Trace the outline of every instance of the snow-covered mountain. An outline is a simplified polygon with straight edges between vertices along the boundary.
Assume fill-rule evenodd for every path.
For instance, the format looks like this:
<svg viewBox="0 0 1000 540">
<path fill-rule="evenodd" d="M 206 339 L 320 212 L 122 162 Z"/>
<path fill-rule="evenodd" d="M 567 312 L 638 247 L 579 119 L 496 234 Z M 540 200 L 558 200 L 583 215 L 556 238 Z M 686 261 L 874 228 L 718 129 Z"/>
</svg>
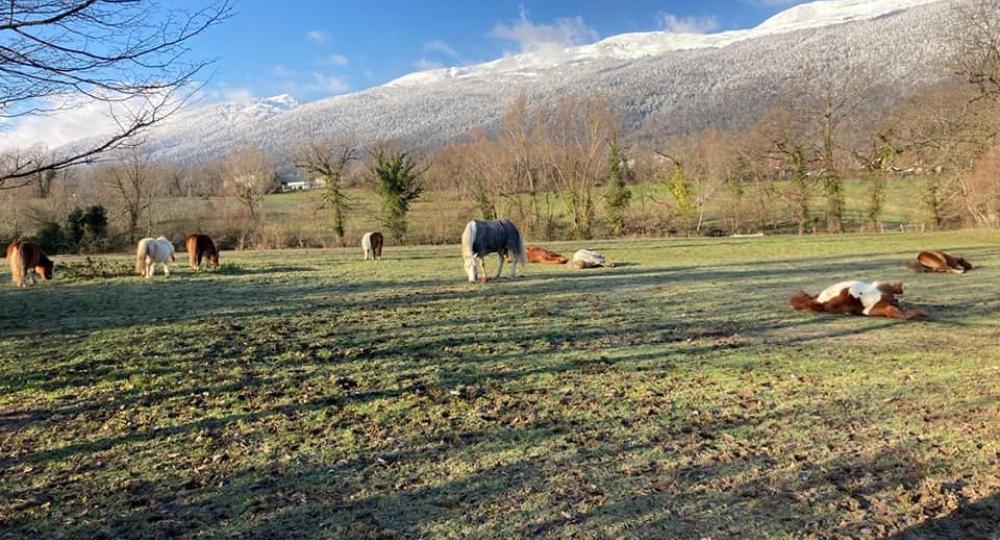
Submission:
<svg viewBox="0 0 1000 540">
<path fill-rule="evenodd" d="M 963 0 L 830 0 L 795 6 L 754 28 L 703 35 L 654 32 L 619 35 L 582 47 L 509 56 L 481 65 L 440 69 L 410 74 L 380 87 L 300 105 L 287 95 L 242 104 L 219 103 L 183 111 L 161 126 L 149 138 L 159 156 L 187 163 L 220 157 L 236 145 L 255 144 L 282 160 L 302 141 L 350 133 L 363 141 L 399 139 L 424 148 L 459 138 L 473 128 L 494 126 L 509 103 L 524 93 L 534 100 L 554 100 L 569 94 L 606 96 L 625 111 L 627 129 L 675 133 L 716 125 L 739 125 L 751 122 L 779 100 L 790 81 L 819 67 L 837 70 L 868 69 L 889 89 L 885 100 L 896 98 L 923 82 L 931 82 L 939 76 L 933 67 L 944 51 L 941 31 L 952 7 Z"/>
</svg>

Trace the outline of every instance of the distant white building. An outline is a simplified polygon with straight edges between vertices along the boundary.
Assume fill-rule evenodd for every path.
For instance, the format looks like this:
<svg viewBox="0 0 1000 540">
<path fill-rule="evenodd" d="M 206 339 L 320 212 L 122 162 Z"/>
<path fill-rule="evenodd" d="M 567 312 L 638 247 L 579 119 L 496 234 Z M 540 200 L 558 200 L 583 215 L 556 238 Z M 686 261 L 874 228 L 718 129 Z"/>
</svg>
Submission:
<svg viewBox="0 0 1000 540">
<path fill-rule="evenodd" d="M 322 188 L 325 184 L 325 178 L 320 177 L 310 178 L 303 177 L 297 172 L 291 172 L 280 174 L 278 178 L 279 184 L 279 192 L 309 191 L 315 189 Z"/>
</svg>

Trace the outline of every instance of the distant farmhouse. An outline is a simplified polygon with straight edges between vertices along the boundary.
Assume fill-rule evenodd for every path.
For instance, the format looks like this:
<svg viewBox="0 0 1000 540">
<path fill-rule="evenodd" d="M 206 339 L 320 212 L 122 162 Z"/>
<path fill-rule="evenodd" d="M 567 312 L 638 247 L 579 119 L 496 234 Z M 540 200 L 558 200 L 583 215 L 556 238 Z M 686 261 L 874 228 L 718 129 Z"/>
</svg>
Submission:
<svg viewBox="0 0 1000 540">
<path fill-rule="evenodd" d="M 290 171 L 278 174 L 278 191 L 283 193 L 299 191 L 308 191 L 324 187 L 325 183 L 325 178 L 321 177 L 310 178 L 304 177 L 297 171 Z"/>
</svg>

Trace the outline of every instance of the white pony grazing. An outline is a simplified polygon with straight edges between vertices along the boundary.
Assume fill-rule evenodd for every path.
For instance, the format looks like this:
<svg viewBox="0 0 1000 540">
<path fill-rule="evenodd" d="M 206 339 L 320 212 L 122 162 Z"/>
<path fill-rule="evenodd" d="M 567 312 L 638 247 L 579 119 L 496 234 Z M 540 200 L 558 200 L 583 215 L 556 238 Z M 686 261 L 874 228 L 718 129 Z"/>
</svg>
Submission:
<svg viewBox="0 0 1000 540">
<path fill-rule="evenodd" d="M 159 263 L 163 265 L 165 275 L 169 278 L 170 272 L 170 263 L 175 261 L 175 249 L 173 244 L 163 236 L 155 239 L 151 238 L 145 238 L 139 241 L 136 254 L 136 272 L 148 279 L 153 277 L 155 270 L 155 264 Z"/>
<path fill-rule="evenodd" d="M 518 264 L 525 266 L 527 262 L 526 250 L 521 234 L 515 225 L 509 219 L 503 218 L 499 220 L 473 220 L 468 223 L 462 235 L 462 254 L 467 275 L 470 283 L 475 283 L 477 279 L 485 283 L 487 279 L 484 258 L 486 254 L 497 253 L 499 257 L 499 264 L 496 276 L 499 280 L 502 271 L 505 258 L 510 257 L 511 267 L 510 278 L 516 278 Z M 478 272 L 481 266 L 482 272 Z"/>
</svg>

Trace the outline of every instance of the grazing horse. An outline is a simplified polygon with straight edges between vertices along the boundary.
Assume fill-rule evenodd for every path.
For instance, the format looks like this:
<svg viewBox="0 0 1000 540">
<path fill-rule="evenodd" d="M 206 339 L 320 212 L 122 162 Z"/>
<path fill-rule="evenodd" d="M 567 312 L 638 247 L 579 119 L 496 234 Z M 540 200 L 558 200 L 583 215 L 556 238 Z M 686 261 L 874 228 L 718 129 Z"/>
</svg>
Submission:
<svg viewBox="0 0 1000 540">
<path fill-rule="evenodd" d="M 380 260 L 382 255 L 382 251 L 384 240 L 383 234 L 377 231 L 365 233 L 362 239 L 362 247 L 364 254 L 364 260 L 368 260 L 369 256 L 373 260 Z"/>
<path fill-rule="evenodd" d="M 475 283 L 478 279 L 485 283 L 487 279 L 484 257 L 491 253 L 497 253 L 499 257 L 499 265 L 496 278 L 501 275 L 505 258 L 509 257 L 511 261 L 511 278 L 515 278 L 518 264 L 527 265 L 527 252 L 520 233 L 516 226 L 508 219 L 504 218 L 499 220 L 473 220 L 468 223 L 462 235 L 462 252 L 466 272 L 470 283 Z M 481 265 L 482 273 L 478 272 Z"/>
<path fill-rule="evenodd" d="M 191 268 L 197 270 L 201 267 L 203 258 L 206 258 L 209 267 L 216 268 L 219 266 L 219 252 L 212 238 L 203 234 L 189 234 L 186 238 L 185 244 L 188 255 Z"/>
<path fill-rule="evenodd" d="M 163 265 L 164 273 L 168 278 L 170 274 L 170 263 L 175 261 L 175 249 L 172 243 L 164 237 L 155 238 L 144 238 L 138 242 L 136 256 L 136 272 L 148 279 L 153 277 L 155 270 L 155 264 L 159 263 Z"/>
<path fill-rule="evenodd" d="M 903 319 L 912 319 L 925 316 L 924 311 L 917 309 L 904 310 L 900 306 L 897 297 L 903 294 L 903 287 L 901 283 L 846 281 L 829 287 L 816 296 L 810 295 L 801 289 L 789 299 L 793 309 L 836 314 Z"/>
<path fill-rule="evenodd" d="M 566 257 L 560 254 L 538 246 L 528 246 L 526 252 L 528 263 L 553 264 L 565 264 L 569 261 Z"/>
<path fill-rule="evenodd" d="M 615 267 L 614 263 L 609 262 L 604 256 L 599 253 L 589 250 L 582 249 L 576 252 L 569 264 L 578 269 L 605 267 Z"/>
<path fill-rule="evenodd" d="M 45 280 L 52 280 L 54 264 L 36 244 L 24 241 L 18 240 L 8 245 L 6 249 L 6 257 L 10 266 L 13 284 L 18 287 L 25 287 L 35 284 L 35 275 L 40 275 Z"/>
<path fill-rule="evenodd" d="M 916 272 L 927 273 L 954 273 L 961 274 L 973 269 L 973 266 L 962 257 L 956 257 L 942 251 L 935 250 L 921 252 L 917 257 L 916 261 L 908 261 L 906 264 L 907 268 Z"/>
</svg>

